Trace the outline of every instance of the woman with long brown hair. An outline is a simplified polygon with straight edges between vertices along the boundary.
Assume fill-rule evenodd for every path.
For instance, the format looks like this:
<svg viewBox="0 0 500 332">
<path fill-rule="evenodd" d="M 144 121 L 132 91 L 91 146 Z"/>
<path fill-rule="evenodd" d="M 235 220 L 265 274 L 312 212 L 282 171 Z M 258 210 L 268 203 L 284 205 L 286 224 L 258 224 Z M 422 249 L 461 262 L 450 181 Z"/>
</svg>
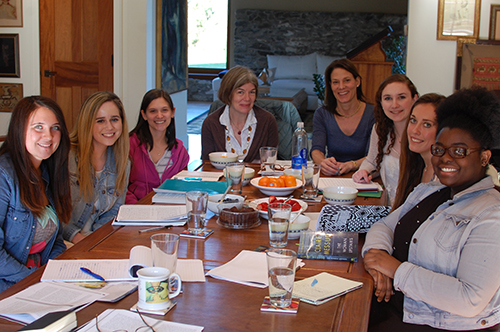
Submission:
<svg viewBox="0 0 500 332">
<path fill-rule="evenodd" d="M 401 147 L 401 142 L 406 124 L 410 114 L 411 107 L 418 98 L 418 93 L 416 88 L 409 78 L 401 74 L 394 74 L 385 79 L 380 85 L 376 93 L 375 118 L 375 124 L 373 128 L 370 140 L 370 148 L 367 157 L 363 162 L 357 172 L 352 175 L 355 182 L 364 183 L 371 182 L 373 172 L 373 177 L 380 175 L 383 183 L 387 192 L 388 201 L 388 205 L 392 205 L 395 198 L 396 191 L 399 174 L 399 162 Z"/>
<path fill-rule="evenodd" d="M 24 97 L 15 107 L 12 115 L 6 139 L 0 150 L 0 292 L 11 286 L 63 252 L 66 248 L 62 236 L 63 225 L 69 221 L 71 212 L 70 184 L 68 170 L 68 155 L 70 147 L 69 135 L 61 109 L 53 100 L 40 96 Z"/>
</svg>

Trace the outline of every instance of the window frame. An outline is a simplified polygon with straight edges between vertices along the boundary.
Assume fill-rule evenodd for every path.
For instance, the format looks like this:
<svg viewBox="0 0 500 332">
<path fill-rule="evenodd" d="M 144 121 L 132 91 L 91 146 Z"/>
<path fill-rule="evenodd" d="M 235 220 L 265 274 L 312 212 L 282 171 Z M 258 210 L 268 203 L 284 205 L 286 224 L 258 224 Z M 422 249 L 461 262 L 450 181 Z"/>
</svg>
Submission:
<svg viewBox="0 0 500 332">
<path fill-rule="evenodd" d="M 226 60 L 226 68 L 210 68 L 188 67 L 188 78 L 193 79 L 212 80 L 217 77 L 220 72 L 224 70 L 228 69 L 229 65 L 230 57 L 230 47 L 229 49 L 230 43 L 229 44 L 230 36 L 230 24 L 231 26 L 230 17 L 230 0 L 227 0 L 227 26 L 226 33 L 227 31 Z M 187 35 L 186 38 L 187 41 Z"/>
</svg>

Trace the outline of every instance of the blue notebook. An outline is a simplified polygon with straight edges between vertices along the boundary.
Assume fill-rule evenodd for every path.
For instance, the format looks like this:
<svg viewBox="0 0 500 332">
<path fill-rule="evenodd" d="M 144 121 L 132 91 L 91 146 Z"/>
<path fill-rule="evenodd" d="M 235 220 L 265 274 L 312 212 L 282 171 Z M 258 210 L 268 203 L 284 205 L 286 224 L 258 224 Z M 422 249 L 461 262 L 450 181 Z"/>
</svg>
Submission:
<svg viewBox="0 0 500 332">
<path fill-rule="evenodd" d="M 226 190 L 228 186 L 227 181 L 189 181 L 173 179 L 167 179 L 157 188 L 154 190 L 157 192 L 166 192 L 171 191 L 186 192 L 195 190 L 206 191 L 209 195 L 218 194 L 223 194 Z"/>
</svg>

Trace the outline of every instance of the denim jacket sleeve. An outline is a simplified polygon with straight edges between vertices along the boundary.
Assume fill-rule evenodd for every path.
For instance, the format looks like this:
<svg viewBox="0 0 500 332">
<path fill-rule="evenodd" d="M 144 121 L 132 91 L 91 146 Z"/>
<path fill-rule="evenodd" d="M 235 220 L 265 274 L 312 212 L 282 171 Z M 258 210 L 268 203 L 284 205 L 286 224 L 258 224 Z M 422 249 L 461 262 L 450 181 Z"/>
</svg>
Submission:
<svg viewBox="0 0 500 332">
<path fill-rule="evenodd" d="M 26 237 L 29 232 L 28 227 L 30 226 L 27 221 L 29 212 L 22 206 L 12 206 L 12 202 L 15 202 L 18 194 L 18 189 L 10 174 L 2 167 L 0 170 L 0 260 L 0 291 L 4 290 L 12 284 L 19 281 L 30 274 L 34 270 L 27 267 L 11 254 L 10 247 L 17 251 L 17 247 L 15 242 L 25 242 L 22 236 Z"/>
<path fill-rule="evenodd" d="M 119 207 L 125 203 L 127 189 L 127 185 L 126 184 L 124 191 L 119 195 L 111 208 L 107 211 L 100 215 L 97 221 L 95 222 L 100 226 L 101 226 L 113 219 L 118 213 Z M 130 171 L 130 162 L 128 159 L 127 163 L 126 174 L 126 179 L 125 183 L 128 184 L 128 182 Z M 94 227 L 93 230 L 97 229 L 99 227 Z"/>
</svg>

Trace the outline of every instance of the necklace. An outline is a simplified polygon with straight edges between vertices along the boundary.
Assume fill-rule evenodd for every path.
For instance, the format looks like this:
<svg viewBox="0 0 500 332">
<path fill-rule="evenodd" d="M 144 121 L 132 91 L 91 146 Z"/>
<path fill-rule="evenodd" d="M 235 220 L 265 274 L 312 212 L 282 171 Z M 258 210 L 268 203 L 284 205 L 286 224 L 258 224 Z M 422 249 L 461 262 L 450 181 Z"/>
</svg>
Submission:
<svg viewBox="0 0 500 332">
<path fill-rule="evenodd" d="M 248 126 L 248 135 L 246 139 L 246 145 L 242 152 L 244 155 L 247 153 L 251 138 L 251 134 L 252 128 L 251 126 Z M 231 141 L 231 137 L 229 134 L 229 130 L 227 126 L 225 126 L 226 141 L 227 141 L 229 146 L 232 153 L 236 153 L 234 148 L 232 145 Z M 237 134 L 241 135 L 241 131 Z M 242 146 L 243 148 L 243 143 Z"/>
<path fill-rule="evenodd" d="M 336 110 L 339 116 L 346 118 L 348 118 L 352 117 L 358 113 L 360 111 L 361 107 L 361 102 L 358 101 L 358 106 L 356 110 L 353 114 L 347 115 L 341 114 L 338 109 L 338 108 L 337 106 Z"/>
</svg>

